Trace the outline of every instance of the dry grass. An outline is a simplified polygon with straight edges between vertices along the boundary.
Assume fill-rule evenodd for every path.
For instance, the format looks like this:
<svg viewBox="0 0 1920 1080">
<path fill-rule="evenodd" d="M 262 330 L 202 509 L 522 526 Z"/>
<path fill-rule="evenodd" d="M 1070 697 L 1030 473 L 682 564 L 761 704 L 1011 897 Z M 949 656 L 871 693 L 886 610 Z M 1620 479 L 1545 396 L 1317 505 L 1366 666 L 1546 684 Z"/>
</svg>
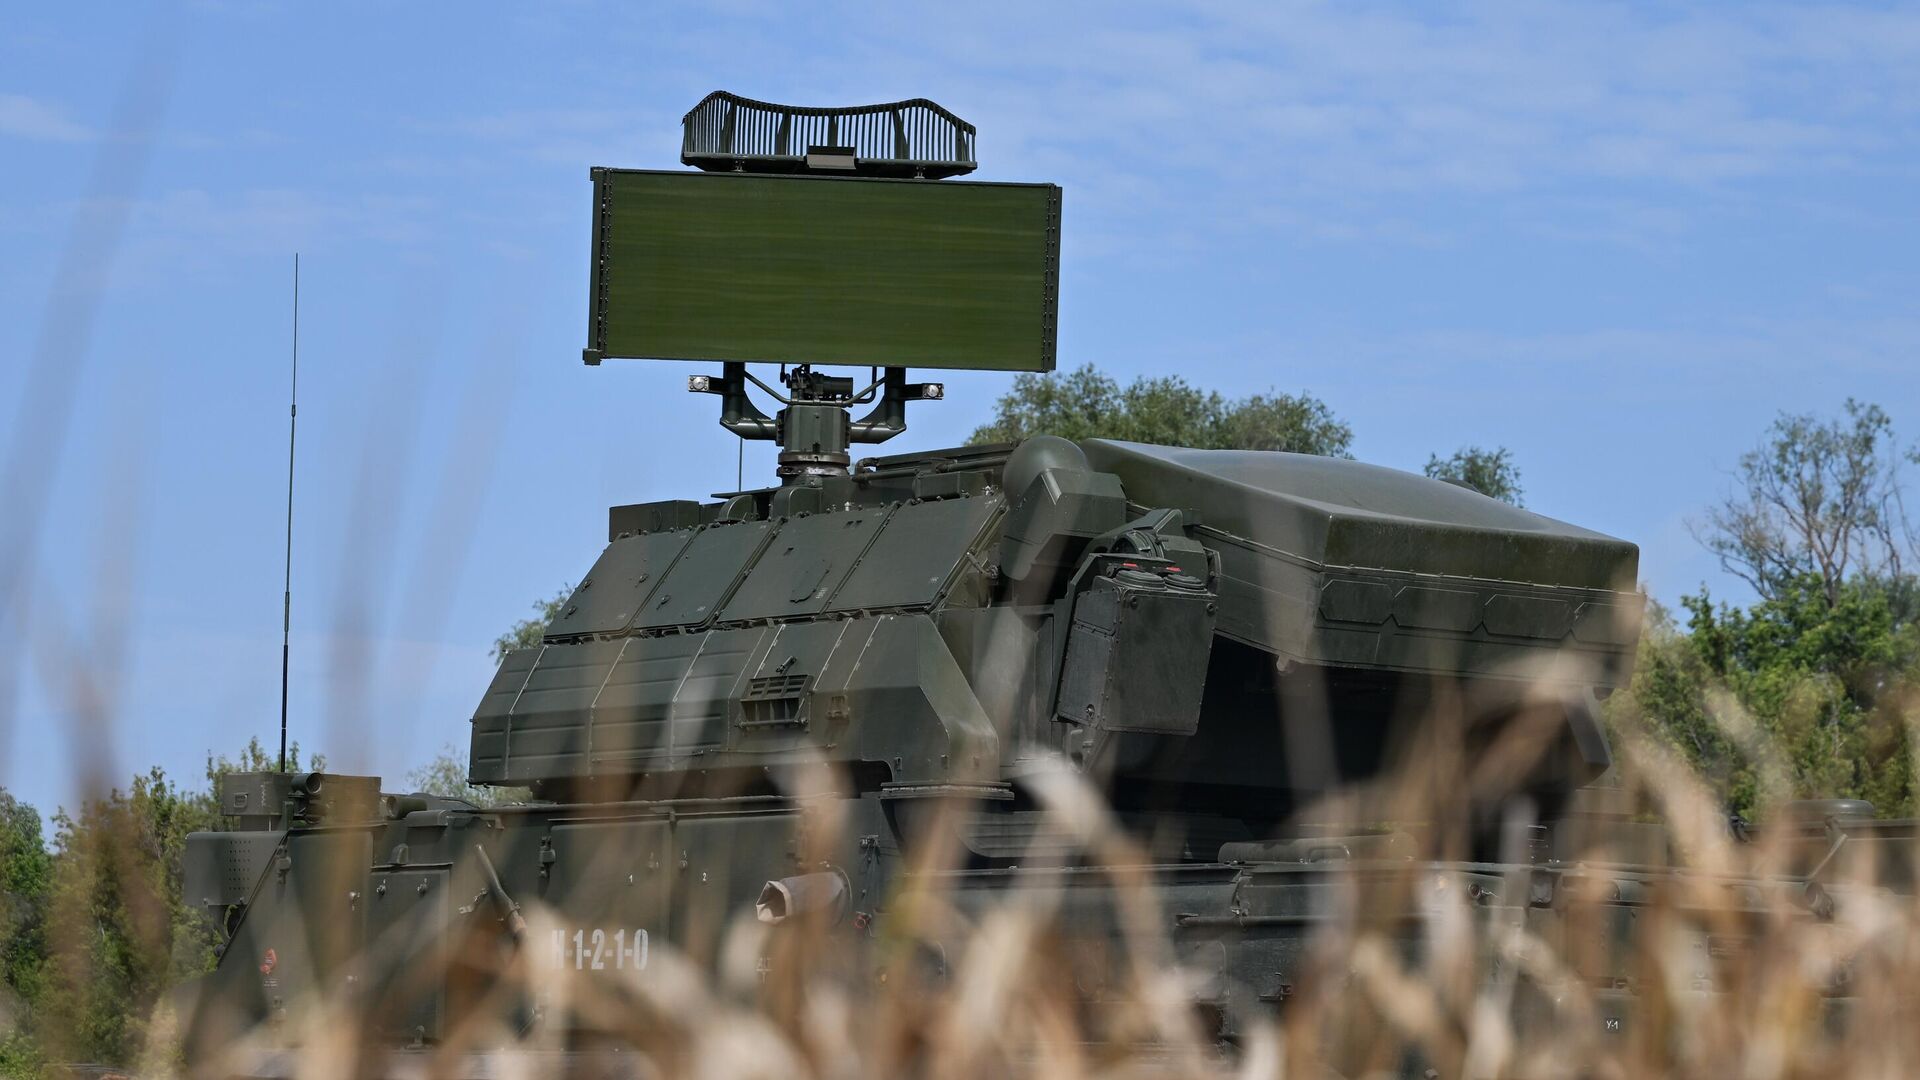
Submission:
<svg viewBox="0 0 1920 1080">
<path fill-rule="evenodd" d="M 1920 1072 L 1920 906 L 1897 868 L 1914 864 L 1907 839 L 1850 840 L 1809 890 L 1803 879 L 1827 843 L 1778 828 L 1738 842 L 1712 794 L 1652 737 L 1626 730 L 1615 738 L 1625 797 L 1641 817 L 1659 816 L 1671 838 L 1673 869 L 1629 872 L 1604 829 L 1579 853 L 1589 872 L 1560 875 L 1550 904 L 1533 895 L 1525 802 L 1506 808 L 1512 867 L 1461 864 L 1457 829 L 1405 826 L 1419 857 L 1324 864 L 1325 903 L 1297 927 L 1298 959 L 1284 1007 L 1252 1009 L 1229 1040 L 1197 999 L 1221 997 L 1219 957 L 1176 926 L 1142 846 L 1118 827 L 1095 789 L 1065 769 L 1032 780 L 1032 795 L 1079 844 L 1109 898 L 1114 935 L 1092 934 L 1058 866 L 1035 864 L 992 904 L 955 893 L 939 867 L 955 853 L 929 842 L 863 952 L 846 926 L 765 926 L 744 913 L 728 925 L 710 965 L 657 945 L 646 972 L 576 972 L 533 964 L 528 951 L 491 943 L 490 998 L 440 1046 L 393 1055 L 368 1035 L 371 1004 L 343 984 L 292 1009 L 285 1028 L 236 1040 L 206 1076 L 270 1064 L 293 1075 L 629 1075 L 675 1077 L 898 1077 L 1366 1076 L 1399 1074 L 1484 1077 L 1909 1076 Z M 1458 793 L 1488 782 L 1487 761 L 1529 752 L 1518 731 L 1477 762 L 1427 746 L 1391 777 L 1342 797 L 1355 820 L 1443 823 L 1462 818 Z M 380 947 L 357 963 L 451 964 L 438 945 L 408 956 Z M 560 916 L 531 908 L 531 941 L 544 941 Z M 826 837 L 836 825 L 829 800 L 819 812 L 810 836 Z M 512 1002 L 540 1002 L 533 1022 L 509 1021 Z M 275 1058 L 268 1046 L 291 1037 L 302 1049 Z M 1087 992 L 1088 965 L 1101 966 L 1098 992 Z"/>
</svg>

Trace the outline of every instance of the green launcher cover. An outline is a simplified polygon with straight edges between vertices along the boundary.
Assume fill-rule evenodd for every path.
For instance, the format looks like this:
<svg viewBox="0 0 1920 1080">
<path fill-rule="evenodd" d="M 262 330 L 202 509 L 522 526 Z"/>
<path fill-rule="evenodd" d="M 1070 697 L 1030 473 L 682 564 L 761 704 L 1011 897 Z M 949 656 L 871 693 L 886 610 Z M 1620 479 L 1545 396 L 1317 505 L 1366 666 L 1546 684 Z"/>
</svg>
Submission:
<svg viewBox="0 0 1920 1080">
<path fill-rule="evenodd" d="M 1042 372 L 1055 367 L 1060 198 L 1057 185 L 595 169 L 588 364 L 608 357 L 972 369 Z"/>
</svg>

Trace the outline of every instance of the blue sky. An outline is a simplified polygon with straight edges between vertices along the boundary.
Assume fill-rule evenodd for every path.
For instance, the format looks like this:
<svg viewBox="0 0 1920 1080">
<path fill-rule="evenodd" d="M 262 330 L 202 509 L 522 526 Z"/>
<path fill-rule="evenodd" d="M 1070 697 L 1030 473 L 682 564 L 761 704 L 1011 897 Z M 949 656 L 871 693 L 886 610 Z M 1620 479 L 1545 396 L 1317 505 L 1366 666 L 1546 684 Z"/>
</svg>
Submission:
<svg viewBox="0 0 1920 1080">
<path fill-rule="evenodd" d="M 603 542 L 606 505 L 730 488 L 735 448 L 675 364 L 582 366 L 589 165 L 675 167 L 681 114 L 712 88 L 794 103 L 850 104 L 929 95 L 979 126 L 980 179 L 1058 181 L 1066 190 L 1061 362 L 1094 362 L 1120 376 L 1169 371 L 1229 394 L 1310 390 L 1353 425 L 1361 458 L 1410 469 L 1467 441 L 1512 447 L 1533 509 L 1638 541 L 1649 587 L 1666 601 L 1701 585 L 1742 595 L 1689 538 L 1686 522 L 1726 489 L 1728 468 L 1780 409 L 1834 412 L 1848 395 L 1880 402 L 1908 437 L 1920 434 L 1920 10 L 1860 5 L 974 4 L 960 5 L 319 5 L 213 2 L 181 6 L 17 5 L 0 27 L 0 443 L 7 504 L 0 511 L 0 585 L 16 584 L 0 671 L 0 784 L 45 809 L 152 764 L 195 779 L 209 751 L 227 753 L 277 728 L 290 253 L 302 252 L 301 420 L 292 707 L 296 737 L 341 768 L 398 777 L 448 743 L 462 747 L 496 632 L 589 565 Z M 988 413 L 1001 379 L 955 375 L 945 404 L 917 408 L 908 444 L 950 445 Z"/>
</svg>

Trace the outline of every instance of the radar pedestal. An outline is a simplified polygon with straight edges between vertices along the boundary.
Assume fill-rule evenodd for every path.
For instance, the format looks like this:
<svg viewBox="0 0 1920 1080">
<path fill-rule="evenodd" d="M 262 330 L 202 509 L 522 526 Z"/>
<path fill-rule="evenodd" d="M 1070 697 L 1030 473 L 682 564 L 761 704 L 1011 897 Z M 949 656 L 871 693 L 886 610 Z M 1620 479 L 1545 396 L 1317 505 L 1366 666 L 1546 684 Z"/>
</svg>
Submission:
<svg viewBox="0 0 1920 1080">
<path fill-rule="evenodd" d="M 689 376 L 688 390 L 722 397 L 721 426 L 744 439 L 772 441 L 780 446 L 777 471 L 783 485 L 804 484 L 823 476 L 847 476 L 852 443 L 882 443 L 906 430 L 905 407 L 907 401 L 942 399 L 945 390 L 940 383 L 907 383 L 905 369 L 891 367 L 873 372 L 868 386 L 855 393 L 853 377 L 827 375 L 804 363 L 781 371 L 782 392 L 748 372 L 745 362 L 726 362 L 720 375 Z M 749 382 L 783 406 L 770 418 L 747 395 Z M 866 416 L 854 421 L 850 410 L 872 404 Z"/>
</svg>

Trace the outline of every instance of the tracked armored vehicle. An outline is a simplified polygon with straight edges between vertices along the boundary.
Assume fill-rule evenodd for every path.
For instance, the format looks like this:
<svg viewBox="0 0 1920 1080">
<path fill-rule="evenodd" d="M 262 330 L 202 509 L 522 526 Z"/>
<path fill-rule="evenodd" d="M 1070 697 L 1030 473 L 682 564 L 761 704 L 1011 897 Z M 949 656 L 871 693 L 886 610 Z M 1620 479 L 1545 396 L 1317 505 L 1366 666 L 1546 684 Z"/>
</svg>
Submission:
<svg viewBox="0 0 1920 1080">
<path fill-rule="evenodd" d="M 1634 546 L 1441 482 L 1345 459 L 1057 438 L 860 458 L 851 449 L 899 435 L 910 403 L 940 400 L 939 384 L 908 382 L 907 367 L 1051 370 L 1058 294 L 1059 188 L 953 180 L 973 168 L 973 127 L 925 100 L 851 110 L 792 109 L 716 94 L 687 115 L 683 160 L 701 172 L 595 171 L 588 363 L 626 356 L 703 361 L 688 389 L 719 398 L 726 431 L 780 445 L 776 483 L 717 496 L 612 507 L 606 548 L 534 647 L 508 652 L 472 717 L 470 782 L 531 793 L 505 806 L 381 792 L 377 778 L 264 773 L 226 778 L 221 799 L 236 828 L 192 838 L 186 895 L 222 925 L 222 962 L 206 982 L 194 1044 L 208 1054 L 244 1031 L 299 1032 L 284 1020 L 309 993 L 357 993 L 381 1038 L 427 1049 L 471 1037 L 481 1017 L 527 1023 L 549 1005 L 494 986 L 514 957 L 550 969 L 631 978 L 671 951 L 710 964 L 735 919 L 802 926 L 868 965 L 912 882 L 935 880 L 962 911 L 1002 901 L 1040 865 L 1082 934 L 1117 933 L 1101 854 L 1050 812 L 1037 778 L 1076 777 L 1105 797 L 1131 858 L 1146 860 L 1174 954 L 1204 968 L 1222 1039 L 1288 1000 L 1317 922 L 1337 917 L 1331 875 L 1407 862 L 1411 822 L 1341 819 L 1339 799 L 1412 756 L 1451 747 L 1463 761 L 1521 730 L 1531 750 L 1450 824 L 1456 869 L 1487 902 L 1527 910 L 1580 869 L 1556 862 L 1597 820 L 1634 828 L 1583 788 L 1610 765 L 1595 702 L 1629 678 L 1640 614 Z M 1520 851 L 1532 893 L 1513 895 L 1511 806 L 1530 806 Z"/>
</svg>

